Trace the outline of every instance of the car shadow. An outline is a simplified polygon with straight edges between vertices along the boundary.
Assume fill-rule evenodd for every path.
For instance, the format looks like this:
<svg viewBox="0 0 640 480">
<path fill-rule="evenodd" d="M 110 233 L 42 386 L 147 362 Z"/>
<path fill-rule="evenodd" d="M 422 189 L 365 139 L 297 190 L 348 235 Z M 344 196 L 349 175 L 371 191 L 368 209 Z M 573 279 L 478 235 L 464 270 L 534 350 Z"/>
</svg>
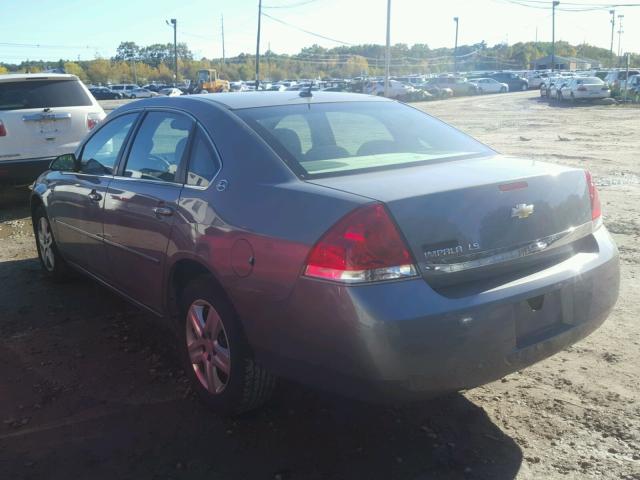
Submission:
<svg viewBox="0 0 640 480">
<path fill-rule="evenodd" d="M 583 100 L 571 101 L 567 100 L 563 101 L 553 100 L 549 100 L 545 97 L 534 97 L 529 100 L 539 103 L 543 103 L 555 108 L 582 108 L 598 106 L 608 106 L 615 105 L 618 103 L 615 101 L 591 100 Z"/>
<path fill-rule="evenodd" d="M 515 441 L 494 424 L 485 411 L 460 393 L 400 408 L 362 403 L 281 380 L 272 400 L 259 410 L 226 420 L 208 411 L 193 395 L 177 360 L 172 336 L 152 317 L 135 309 L 92 281 L 81 280 L 55 285 L 41 276 L 36 259 L 0 262 L 0 279 L 6 288 L 0 289 L 0 392 L 0 409 L 6 417 L 0 427 L 0 469 L 9 478 L 172 478 L 261 479 L 461 479 L 466 478 L 513 479 L 520 469 L 523 453 Z"/>
<path fill-rule="evenodd" d="M 29 198 L 30 192 L 27 187 L 22 187 L 4 186 L 0 185 L 0 222 L 10 220 L 14 220 L 25 217 L 30 215 L 29 208 Z"/>
</svg>

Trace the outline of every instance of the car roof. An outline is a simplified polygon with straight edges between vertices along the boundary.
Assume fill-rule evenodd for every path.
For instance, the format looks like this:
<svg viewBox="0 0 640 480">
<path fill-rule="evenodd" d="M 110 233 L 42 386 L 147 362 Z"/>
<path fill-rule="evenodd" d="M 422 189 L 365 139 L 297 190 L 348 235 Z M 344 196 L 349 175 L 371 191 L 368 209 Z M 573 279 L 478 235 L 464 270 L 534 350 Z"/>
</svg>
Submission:
<svg viewBox="0 0 640 480">
<path fill-rule="evenodd" d="M 333 92 L 313 91 L 312 96 L 308 97 L 300 96 L 300 91 L 286 91 L 282 92 L 274 91 L 255 91 L 257 92 L 228 93 L 206 94 L 190 96 L 200 100 L 219 104 L 231 110 L 240 109 L 262 107 L 291 105 L 302 104 L 351 102 L 366 101 L 392 101 L 383 97 L 353 93 L 341 92 Z"/>
<path fill-rule="evenodd" d="M 37 80 L 78 80 L 78 77 L 74 75 L 68 74 L 43 73 L 29 74 L 11 73 L 9 74 L 0 74 L 0 82 L 18 81 Z"/>
</svg>

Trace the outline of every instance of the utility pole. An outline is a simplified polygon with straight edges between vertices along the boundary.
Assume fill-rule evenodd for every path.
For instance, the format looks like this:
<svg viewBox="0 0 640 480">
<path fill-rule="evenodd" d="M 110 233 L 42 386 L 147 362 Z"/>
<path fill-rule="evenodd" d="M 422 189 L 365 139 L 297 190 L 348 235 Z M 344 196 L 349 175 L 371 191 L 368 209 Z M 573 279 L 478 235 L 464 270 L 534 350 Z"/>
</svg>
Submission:
<svg viewBox="0 0 640 480">
<path fill-rule="evenodd" d="M 270 61 L 271 51 L 270 42 L 268 42 L 267 61 L 267 79 L 271 80 L 271 75 Z"/>
<path fill-rule="evenodd" d="M 166 21 L 167 25 L 172 26 L 174 31 L 174 87 L 177 86 L 178 80 L 178 68 L 177 45 L 177 21 L 175 18 L 168 21 Z"/>
<path fill-rule="evenodd" d="M 618 17 L 619 30 L 618 31 L 619 40 L 618 49 L 618 57 L 622 56 L 621 55 L 621 38 L 623 31 L 623 25 L 622 21 L 624 17 L 621 13 Z"/>
<path fill-rule="evenodd" d="M 614 39 L 615 21 L 615 10 L 610 10 L 609 12 L 611 16 L 611 21 L 610 19 L 611 27 L 611 37 L 610 52 L 610 56 L 613 63 L 614 52 L 613 54 Z"/>
<path fill-rule="evenodd" d="M 261 23 L 261 12 L 262 0 L 259 0 L 258 21 L 257 35 L 256 58 L 256 66 L 255 71 L 256 69 L 255 87 L 257 91 L 259 87 L 259 77 L 260 55 L 260 45 Z"/>
<path fill-rule="evenodd" d="M 387 0 L 387 12 L 386 35 L 385 65 L 384 93 L 385 97 L 388 97 L 389 87 L 390 63 L 390 58 L 391 54 L 390 49 L 390 27 L 391 5 L 391 0 Z"/>
<path fill-rule="evenodd" d="M 225 64 L 225 46 L 224 27 L 224 19 L 222 14 L 221 17 L 221 25 L 222 45 L 222 64 Z"/>
<path fill-rule="evenodd" d="M 552 72 L 555 71 L 555 8 L 561 3 L 557 0 L 552 1 L 552 52 L 551 56 L 552 62 Z"/>
<path fill-rule="evenodd" d="M 455 35 L 454 54 L 454 73 L 457 73 L 457 58 L 458 38 L 459 17 L 454 17 L 453 19 L 456 25 Z"/>
</svg>

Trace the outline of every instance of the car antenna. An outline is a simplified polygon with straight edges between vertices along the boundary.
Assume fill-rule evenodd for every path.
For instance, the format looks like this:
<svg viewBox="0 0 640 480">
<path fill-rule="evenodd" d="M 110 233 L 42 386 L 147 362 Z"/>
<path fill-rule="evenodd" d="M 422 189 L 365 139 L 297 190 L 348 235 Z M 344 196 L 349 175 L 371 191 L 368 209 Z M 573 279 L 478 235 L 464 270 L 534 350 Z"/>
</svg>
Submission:
<svg viewBox="0 0 640 480">
<path fill-rule="evenodd" d="M 311 97 L 313 96 L 312 91 L 312 85 L 310 84 L 307 90 L 300 90 L 299 96 L 302 97 Z"/>
</svg>

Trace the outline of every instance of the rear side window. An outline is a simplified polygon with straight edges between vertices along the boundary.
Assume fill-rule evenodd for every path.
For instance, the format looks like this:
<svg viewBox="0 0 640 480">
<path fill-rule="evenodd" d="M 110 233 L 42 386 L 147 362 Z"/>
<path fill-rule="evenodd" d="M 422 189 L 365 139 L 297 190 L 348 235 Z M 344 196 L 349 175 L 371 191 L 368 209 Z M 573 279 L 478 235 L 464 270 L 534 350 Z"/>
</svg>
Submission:
<svg viewBox="0 0 640 480">
<path fill-rule="evenodd" d="M 80 172 L 95 175 L 113 175 L 113 169 L 123 145 L 132 126 L 136 119 L 137 114 L 132 113 L 117 118 L 107 123 L 96 132 L 85 145 L 83 149 L 80 161 Z"/>
<path fill-rule="evenodd" d="M 168 112 L 150 112 L 145 117 L 132 145 L 125 169 L 124 176 L 135 178 L 173 182 L 179 182 L 177 175 L 179 166 L 184 156 L 190 132 L 194 122 L 184 115 Z"/>
<path fill-rule="evenodd" d="M 92 105 L 91 100 L 78 80 L 26 80 L 15 82 L 0 82 L 0 110 L 10 110 L 37 109 Z"/>
<path fill-rule="evenodd" d="M 189 166 L 187 172 L 187 184 L 192 186 L 207 187 L 211 182 L 221 167 L 221 163 L 212 146 L 200 128 L 198 128 L 195 135 L 190 157 Z"/>
</svg>

